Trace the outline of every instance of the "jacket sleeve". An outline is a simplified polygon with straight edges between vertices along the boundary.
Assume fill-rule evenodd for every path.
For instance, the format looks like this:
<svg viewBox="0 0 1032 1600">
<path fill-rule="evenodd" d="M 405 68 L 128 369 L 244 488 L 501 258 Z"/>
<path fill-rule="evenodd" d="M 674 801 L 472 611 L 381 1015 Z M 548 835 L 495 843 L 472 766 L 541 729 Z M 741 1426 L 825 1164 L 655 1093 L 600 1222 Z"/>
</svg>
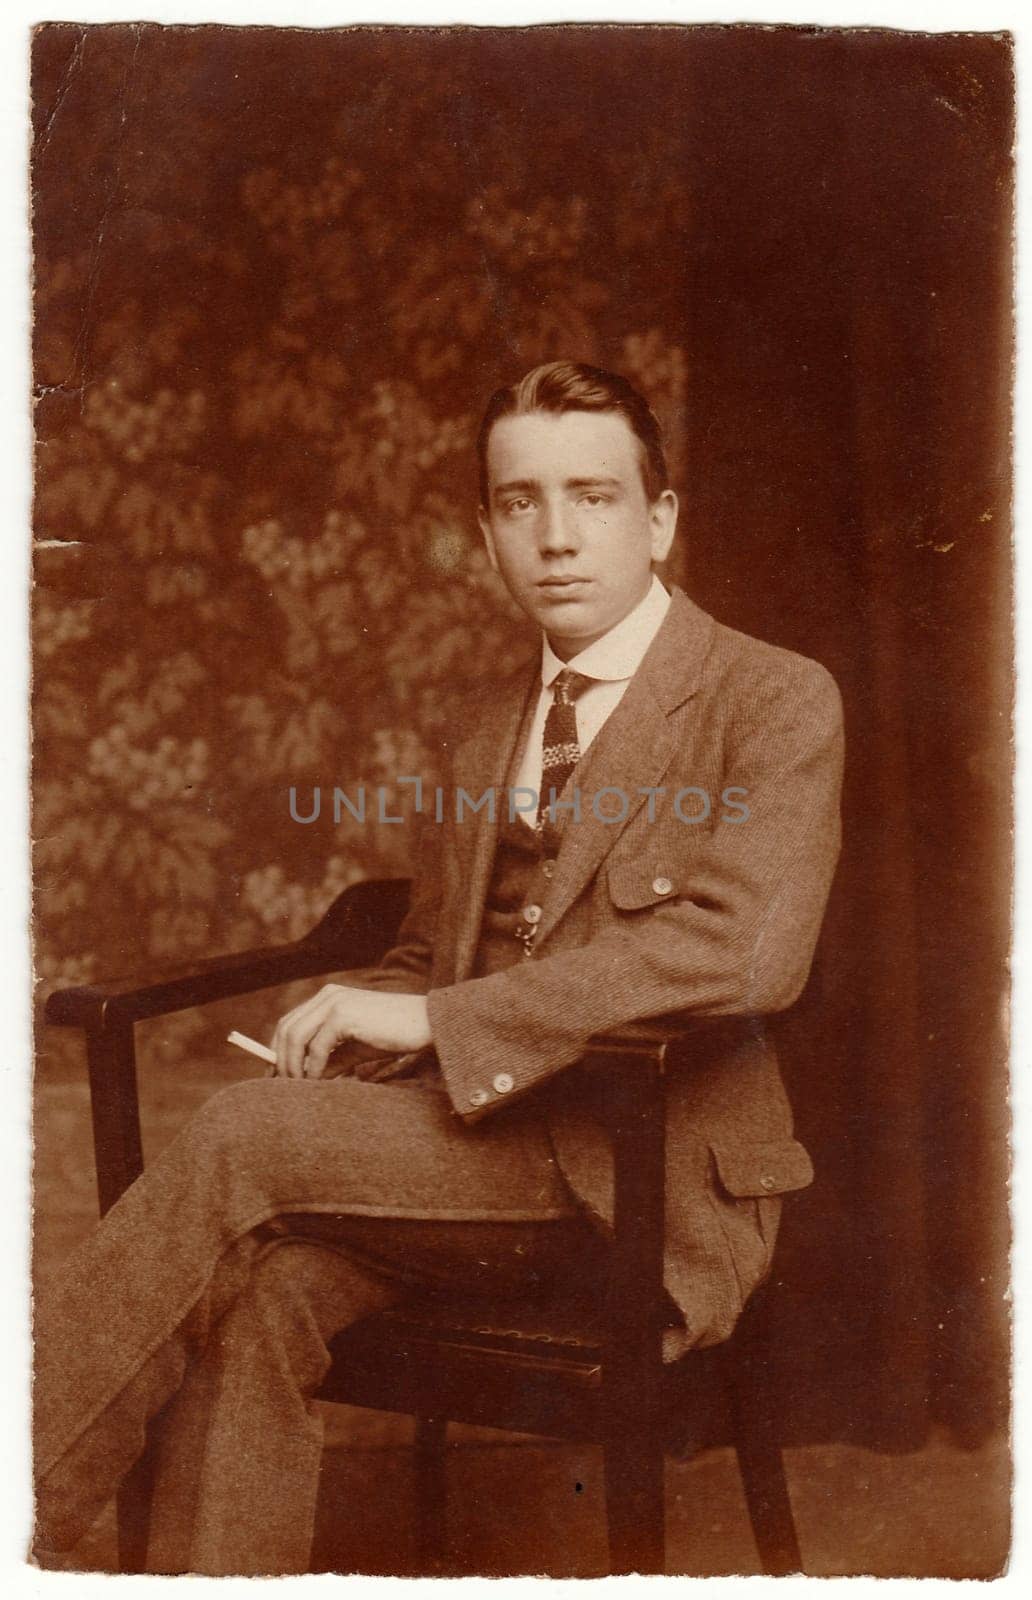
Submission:
<svg viewBox="0 0 1032 1600">
<path fill-rule="evenodd" d="M 777 1012 L 795 1001 L 808 974 L 839 849 L 839 807 L 843 745 L 841 701 L 833 680 L 823 668 L 796 656 L 796 670 L 778 676 L 757 672 L 730 718 L 725 782 L 747 789 L 749 814 L 741 823 L 719 822 L 695 859 L 687 864 L 673 895 L 652 894 L 639 876 L 638 892 L 631 892 L 610 869 L 608 924 L 586 944 L 540 955 L 497 973 L 429 992 L 429 1011 L 433 1038 L 453 1108 L 473 1121 L 537 1086 L 580 1057 L 593 1034 L 658 1016 L 710 1017 Z"/>
</svg>

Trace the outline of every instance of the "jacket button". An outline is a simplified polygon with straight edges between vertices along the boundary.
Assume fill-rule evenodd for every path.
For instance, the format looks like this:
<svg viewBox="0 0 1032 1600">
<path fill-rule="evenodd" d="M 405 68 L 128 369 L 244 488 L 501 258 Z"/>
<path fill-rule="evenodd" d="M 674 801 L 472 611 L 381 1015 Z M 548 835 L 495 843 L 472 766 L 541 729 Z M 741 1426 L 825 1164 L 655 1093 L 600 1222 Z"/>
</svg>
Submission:
<svg viewBox="0 0 1032 1600">
<path fill-rule="evenodd" d="M 498 1073 L 493 1080 L 493 1087 L 496 1093 L 503 1095 L 511 1091 L 514 1087 L 514 1079 L 509 1073 Z"/>
<path fill-rule="evenodd" d="M 535 925 L 541 920 L 542 914 L 542 909 L 540 905 L 534 904 L 530 904 L 524 907 L 521 914 L 524 920 L 531 925 Z"/>
<path fill-rule="evenodd" d="M 771 1175 L 767 1174 L 762 1176 L 760 1181 L 763 1189 L 768 1191 L 774 1189 L 777 1180 Z"/>
<path fill-rule="evenodd" d="M 664 876 L 657 876 L 652 883 L 652 890 L 655 894 L 664 896 L 670 894 L 673 889 L 673 885 L 670 879 Z"/>
<path fill-rule="evenodd" d="M 555 861 L 552 859 L 548 859 L 543 862 L 542 868 L 545 878 L 550 879 L 553 877 L 555 869 Z"/>
<path fill-rule="evenodd" d="M 471 1104 L 475 1106 L 480 1106 L 486 1104 L 489 1098 L 487 1091 L 480 1089 L 476 1089 L 470 1093 L 469 1098 Z"/>
</svg>

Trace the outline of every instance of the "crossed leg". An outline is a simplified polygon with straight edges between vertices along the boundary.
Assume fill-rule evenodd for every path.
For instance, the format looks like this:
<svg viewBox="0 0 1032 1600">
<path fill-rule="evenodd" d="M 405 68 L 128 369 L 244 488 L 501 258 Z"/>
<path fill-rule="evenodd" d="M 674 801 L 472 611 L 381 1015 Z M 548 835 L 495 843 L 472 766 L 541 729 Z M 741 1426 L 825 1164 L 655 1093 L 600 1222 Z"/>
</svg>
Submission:
<svg viewBox="0 0 1032 1600">
<path fill-rule="evenodd" d="M 535 1243 L 565 1234 L 576 1215 L 542 1127 L 525 1114 L 466 1129 L 432 1089 L 338 1080 L 316 1083 L 259 1079 L 216 1094 L 118 1203 L 37 1301 L 37 1544 L 55 1550 L 72 1548 L 142 1450 L 148 1421 L 158 1415 L 158 1475 L 149 1565 L 160 1571 L 261 1573 L 303 1571 L 308 1563 L 322 1435 L 309 1401 L 328 1365 L 327 1341 L 338 1329 L 389 1304 L 412 1283 L 482 1278 L 485 1286 L 518 1292 L 558 1266 L 562 1253 Z M 306 1226 L 319 1232 L 318 1242 L 297 1233 Z"/>
</svg>

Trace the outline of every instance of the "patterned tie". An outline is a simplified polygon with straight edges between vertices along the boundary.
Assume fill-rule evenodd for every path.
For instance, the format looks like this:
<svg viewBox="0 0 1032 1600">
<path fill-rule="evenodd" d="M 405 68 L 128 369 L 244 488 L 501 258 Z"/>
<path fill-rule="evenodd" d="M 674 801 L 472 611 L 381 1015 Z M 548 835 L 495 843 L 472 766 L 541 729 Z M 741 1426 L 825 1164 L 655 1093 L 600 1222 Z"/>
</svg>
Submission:
<svg viewBox="0 0 1032 1600">
<path fill-rule="evenodd" d="M 574 702 L 592 680 L 569 669 L 564 669 L 555 678 L 553 686 L 553 701 L 548 711 L 543 732 L 542 767 L 537 826 L 548 854 L 557 853 L 558 837 L 566 812 L 557 813 L 554 823 L 548 815 L 553 789 L 557 800 L 580 758 L 580 750 Z"/>
</svg>

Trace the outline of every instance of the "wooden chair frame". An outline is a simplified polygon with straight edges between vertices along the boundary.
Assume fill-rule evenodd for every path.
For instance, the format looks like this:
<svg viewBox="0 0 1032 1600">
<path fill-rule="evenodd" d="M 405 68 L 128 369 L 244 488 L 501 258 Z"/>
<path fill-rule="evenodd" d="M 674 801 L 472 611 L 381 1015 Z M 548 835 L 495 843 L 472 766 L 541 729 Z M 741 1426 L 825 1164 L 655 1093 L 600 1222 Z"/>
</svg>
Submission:
<svg viewBox="0 0 1032 1600">
<path fill-rule="evenodd" d="M 553 1337 L 546 1330 L 498 1327 L 467 1305 L 461 1315 L 443 1315 L 420 1299 L 345 1331 L 334 1344 L 335 1362 L 320 1394 L 327 1398 L 416 1416 L 417 1542 L 422 1573 L 444 1570 L 444 1432 L 450 1419 L 596 1442 L 603 1448 L 611 1572 L 664 1571 L 663 1459 L 669 1419 L 687 1404 L 690 1375 L 701 1361 L 726 1398 L 752 1526 L 765 1573 L 781 1575 L 802 1569 L 781 1454 L 767 1403 L 762 1297 L 747 1309 L 731 1341 L 664 1368 L 661 1338 L 668 1311 L 663 1290 L 664 1070 L 669 1048 L 685 1030 L 644 1025 L 592 1041 L 579 1068 L 581 1087 L 609 1131 L 615 1162 L 614 1232 L 601 1326 Z M 206 960 L 181 973 L 56 991 L 47 999 L 45 1019 L 85 1032 L 100 1212 L 102 1216 L 143 1170 L 134 1034 L 136 1022 L 281 984 L 371 965 L 390 947 L 409 900 L 407 880 L 369 880 L 346 889 L 307 937 L 289 944 Z M 120 1570 L 144 1571 L 152 1467 L 146 1451 L 117 1496 Z"/>
</svg>

